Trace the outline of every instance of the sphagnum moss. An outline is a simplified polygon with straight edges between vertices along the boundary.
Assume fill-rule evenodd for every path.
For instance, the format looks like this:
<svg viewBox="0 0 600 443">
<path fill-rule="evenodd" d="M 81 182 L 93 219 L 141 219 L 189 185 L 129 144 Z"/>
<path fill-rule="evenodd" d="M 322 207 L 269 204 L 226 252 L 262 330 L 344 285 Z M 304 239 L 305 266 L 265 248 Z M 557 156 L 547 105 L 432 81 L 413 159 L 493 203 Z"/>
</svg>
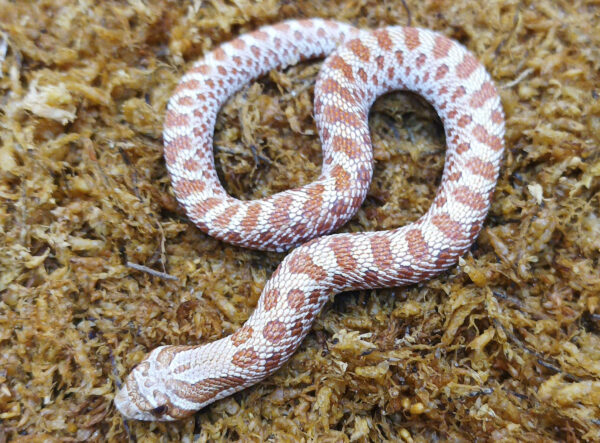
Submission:
<svg viewBox="0 0 600 443">
<path fill-rule="evenodd" d="M 298 352 L 280 371 L 257 386 L 215 404 L 189 420 L 174 424 L 124 423 L 111 404 L 118 383 L 147 351 L 159 345 L 210 342 L 239 328 L 255 306 L 261 289 L 284 255 L 249 251 L 214 241 L 192 226 L 175 202 L 162 158 L 161 130 L 166 101 L 186 67 L 208 49 L 239 34 L 285 18 L 321 16 L 372 28 L 408 22 L 402 1 L 331 2 L 221 1 L 188 3 L 52 1 L 16 2 L 0 0 L 0 198 L 0 441 L 173 440 L 181 439 L 262 441 L 473 440 L 565 441 L 600 439 L 600 280 L 599 276 L 600 228 L 600 5 L 594 0 L 487 1 L 447 0 L 407 1 L 412 24 L 437 30 L 467 45 L 490 71 L 500 89 L 507 118 L 507 152 L 491 210 L 478 241 L 458 265 L 440 277 L 414 287 L 340 294 L 328 304 Z M 221 111 L 216 130 L 215 154 L 223 183 L 232 194 L 249 200 L 311 181 L 320 173 L 321 151 L 312 116 L 312 92 L 319 61 L 268 74 L 238 93 Z M 379 100 L 370 113 L 376 171 L 367 201 L 343 231 L 390 229 L 415 220 L 430 204 L 440 177 L 444 151 L 443 130 L 434 112 L 416 96 L 397 92 Z"/>
</svg>

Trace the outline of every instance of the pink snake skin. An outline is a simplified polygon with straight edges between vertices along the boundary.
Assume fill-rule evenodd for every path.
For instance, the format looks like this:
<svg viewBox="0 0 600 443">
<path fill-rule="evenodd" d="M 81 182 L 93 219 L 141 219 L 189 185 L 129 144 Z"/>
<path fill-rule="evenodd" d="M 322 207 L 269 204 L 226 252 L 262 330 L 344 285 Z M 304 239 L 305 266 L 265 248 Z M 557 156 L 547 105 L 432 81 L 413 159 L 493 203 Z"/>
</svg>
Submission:
<svg viewBox="0 0 600 443">
<path fill-rule="evenodd" d="M 330 295 L 344 291 L 410 285 L 435 276 L 455 264 L 474 242 L 488 211 L 504 149 L 504 117 L 500 99 L 486 70 L 465 47 L 433 31 L 408 27 L 389 27 L 372 31 L 358 30 L 345 24 L 316 18 L 267 26 L 218 47 L 195 64 L 182 79 L 168 105 L 164 130 L 165 156 L 177 198 L 201 230 L 223 241 L 256 249 L 281 251 L 301 244 L 285 258 L 265 285 L 256 309 L 241 329 L 229 336 L 201 346 L 162 346 L 153 350 L 134 368 L 115 397 L 115 404 L 125 417 L 142 420 L 173 420 L 183 418 L 217 400 L 257 383 L 281 367 L 298 347 Z M 323 171 L 316 182 L 259 200 L 243 201 L 230 197 L 219 182 L 214 166 L 212 138 L 217 112 L 226 99 L 248 82 L 272 70 L 314 57 L 327 57 L 316 82 L 314 113 L 323 147 Z M 429 210 L 413 224 L 389 231 L 330 235 L 307 241 L 337 229 L 355 214 L 367 193 L 372 175 L 372 150 L 368 124 L 368 111 L 377 97 L 392 90 L 413 90 L 431 102 L 444 123 L 447 145 L 444 170 L 439 190 Z"/>
</svg>

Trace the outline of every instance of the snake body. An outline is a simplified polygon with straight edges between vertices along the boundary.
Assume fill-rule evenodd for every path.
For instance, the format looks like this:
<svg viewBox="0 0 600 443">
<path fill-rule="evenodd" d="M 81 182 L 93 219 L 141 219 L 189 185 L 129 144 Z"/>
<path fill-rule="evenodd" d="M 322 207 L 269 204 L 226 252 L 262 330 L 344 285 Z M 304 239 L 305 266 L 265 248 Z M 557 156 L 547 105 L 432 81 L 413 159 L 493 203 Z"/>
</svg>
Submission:
<svg viewBox="0 0 600 443">
<path fill-rule="evenodd" d="M 125 417 L 143 420 L 172 420 L 186 417 L 205 406 L 264 379 L 289 359 L 310 329 L 313 321 L 331 295 L 342 291 L 399 286 L 424 281 L 452 266 L 474 241 L 487 214 L 503 154 L 504 116 L 499 97 L 487 71 L 463 46 L 433 31 L 408 27 L 391 27 L 361 32 L 345 24 L 315 19 L 269 25 L 221 46 L 197 63 L 183 78 L 169 104 L 164 131 L 166 160 L 176 194 L 192 220 L 204 231 L 225 241 L 258 249 L 281 250 L 301 243 L 284 259 L 264 287 L 256 309 L 241 329 L 229 336 L 201 346 L 162 346 L 155 349 L 132 371 L 114 401 Z M 215 174 L 212 150 L 212 134 L 217 109 L 241 85 L 277 66 L 285 66 L 305 58 L 327 56 L 315 87 L 314 115 L 323 145 L 323 165 L 321 177 L 314 183 L 261 200 L 244 202 L 226 195 Z M 447 146 L 444 170 L 439 190 L 429 210 L 414 223 L 389 231 L 330 235 L 306 241 L 335 229 L 354 215 L 365 196 L 372 176 L 372 152 L 367 120 L 370 107 L 379 95 L 398 89 L 415 91 L 432 103 L 444 124 Z"/>
</svg>

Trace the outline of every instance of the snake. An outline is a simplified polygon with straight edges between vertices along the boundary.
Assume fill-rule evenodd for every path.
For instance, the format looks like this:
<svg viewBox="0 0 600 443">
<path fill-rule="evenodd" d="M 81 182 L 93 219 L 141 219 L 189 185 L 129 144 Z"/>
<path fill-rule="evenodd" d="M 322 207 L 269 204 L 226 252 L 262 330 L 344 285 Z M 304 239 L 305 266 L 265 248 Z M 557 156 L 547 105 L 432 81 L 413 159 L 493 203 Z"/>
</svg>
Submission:
<svg viewBox="0 0 600 443">
<path fill-rule="evenodd" d="M 228 337 L 200 345 L 168 345 L 155 348 L 133 369 L 113 399 L 117 408 L 126 419 L 167 421 L 185 418 L 210 404 L 263 380 L 282 366 L 294 354 L 327 300 L 339 292 L 411 285 L 433 277 L 453 266 L 475 241 L 487 216 L 504 152 L 504 113 L 498 92 L 486 68 L 464 46 L 442 34 L 423 28 L 395 26 L 369 30 L 334 21 L 316 18 L 286 21 L 260 28 L 221 45 L 193 64 L 181 79 L 167 105 L 163 136 L 165 160 L 176 197 L 192 221 L 204 232 L 220 240 L 248 248 L 276 251 L 292 250 L 277 267 L 263 288 L 257 306 L 243 326 Z M 244 85 L 275 68 L 283 68 L 311 58 L 325 58 L 314 88 L 314 117 L 323 148 L 322 172 L 314 182 L 261 199 L 244 201 L 229 196 L 221 184 L 214 165 L 213 136 L 217 113 L 224 102 Z M 418 93 L 431 103 L 443 123 L 447 148 L 441 181 L 429 210 L 417 220 L 399 228 L 383 231 L 330 234 L 354 216 L 365 198 L 373 175 L 373 154 L 368 122 L 369 109 L 379 96 L 398 89 Z"/>
</svg>

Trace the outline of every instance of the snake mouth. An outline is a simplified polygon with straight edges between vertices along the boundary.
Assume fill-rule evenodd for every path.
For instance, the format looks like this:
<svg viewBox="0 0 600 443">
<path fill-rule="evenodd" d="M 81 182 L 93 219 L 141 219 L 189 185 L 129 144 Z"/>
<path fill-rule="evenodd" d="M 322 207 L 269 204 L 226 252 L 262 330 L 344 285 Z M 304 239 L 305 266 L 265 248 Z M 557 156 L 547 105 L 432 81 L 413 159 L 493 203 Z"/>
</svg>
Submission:
<svg viewBox="0 0 600 443">
<path fill-rule="evenodd" d="M 145 421 L 172 421 L 182 419 L 194 414 L 195 410 L 190 410 L 178 408 L 169 401 L 165 399 L 161 403 L 156 406 L 154 405 L 136 389 L 137 385 L 131 390 L 132 381 L 128 379 L 128 383 L 124 384 L 115 396 L 114 401 L 115 406 L 125 419 L 131 419 Z"/>
<path fill-rule="evenodd" d="M 174 419 L 168 415 L 169 407 L 165 404 L 154 407 L 143 397 L 134 390 L 129 390 L 129 382 L 118 391 L 114 399 L 115 408 L 127 419 L 132 419 L 146 421 L 169 421 Z"/>
</svg>

